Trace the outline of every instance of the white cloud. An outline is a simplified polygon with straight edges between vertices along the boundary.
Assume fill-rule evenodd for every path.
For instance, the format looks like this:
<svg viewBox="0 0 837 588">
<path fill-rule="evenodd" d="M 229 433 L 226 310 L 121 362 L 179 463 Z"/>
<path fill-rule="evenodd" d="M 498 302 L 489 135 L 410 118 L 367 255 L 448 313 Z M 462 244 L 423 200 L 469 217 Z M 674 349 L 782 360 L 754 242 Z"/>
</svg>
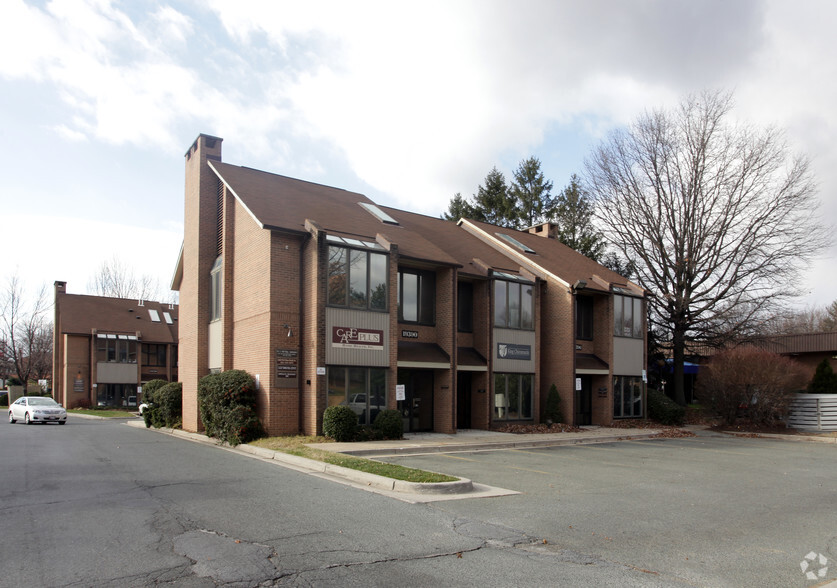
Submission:
<svg viewBox="0 0 837 588">
<path fill-rule="evenodd" d="M 9 276 L 16 272 L 27 287 L 34 290 L 43 285 L 50 287 L 54 281 L 66 281 L 69 293 L 88 293 L 88 284 L 102 263 L 116 256 L 138 276 L 147 275 L 153 276 L 159 281 L 162 293 L 168 292 L 183 237 L 182 230 L 151 229 L 106 222 L 97 222 L 82 218 L 68 218 L 34 214 L 5 216 L 3 222 L 15 227 L 26 227 L 26 239 L 18 247 L 8 248 L 2 258 L 0 277 Z"/>
</svg>

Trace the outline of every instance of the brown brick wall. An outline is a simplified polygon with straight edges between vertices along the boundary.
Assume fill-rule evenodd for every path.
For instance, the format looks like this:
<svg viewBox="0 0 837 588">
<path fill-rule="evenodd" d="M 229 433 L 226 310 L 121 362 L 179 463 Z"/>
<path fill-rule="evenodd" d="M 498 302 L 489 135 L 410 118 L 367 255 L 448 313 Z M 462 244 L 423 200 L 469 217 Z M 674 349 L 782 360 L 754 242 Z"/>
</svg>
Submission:
<svg viewBox="0 0 837 588">
<path fill-rule="evenodd" d="M 215 259 L 217 178 L 205 163 L 208 155 L 221 160 L 221 140 L 209 138 L 201 135 L 190 149 L 185 162 L 185 190 L 183 262 L 183 275 L 180 292 L 179 331 L 179 347 L 180 353 L 179 376 L 183 386 L 183 428 L 188 431 L 197 431 L 202 428 L 198 414 L 197 389 L 199 379 L 208 373 L 207 329 L 209 314 L 209 272 Z"/>
<path fill-rule="evenodd" d="M 303 291 L 301 303 L 302 338 L 300 350 L 300 419 L 299 428 L 303 434 L 314 435 L 322 432 L 322 414 L 326 407 L 327 397 L 326 376 L 317 376 L 316 367 L 325 367 L 325 269 L 327 257 L 327 245 L 323 235 L 314 231 L 302 246 L 302 283 Z"/>
<path fill-rule="evenodd" d="M 539 383 L 540 397 L 544 402 L 550 386 L 554 383 L 559 391 L 565 420 L 572 422 L 574 412 L 574 307 L 572 297 L 566 286 L 553 282 L 546 283 L 541 292 L 540 345 L 542 352 L 540 356 L 540 374 Z"/>
</svg>

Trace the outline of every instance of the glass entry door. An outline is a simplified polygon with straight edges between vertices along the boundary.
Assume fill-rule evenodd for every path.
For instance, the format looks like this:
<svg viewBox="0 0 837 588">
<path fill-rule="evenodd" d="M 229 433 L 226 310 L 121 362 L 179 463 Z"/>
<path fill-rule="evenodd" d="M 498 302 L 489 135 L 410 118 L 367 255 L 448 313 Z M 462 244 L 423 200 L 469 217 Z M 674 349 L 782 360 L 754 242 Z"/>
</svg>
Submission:
<svg viewBox="0 0 837 588">
<path fill-rule="evenodd" d="M 433 372 L 429 370 L 408 370 L 398 369 L 398 385 L 405 385 L 405 400 L 398 401 L 398 409 L 403 415 L 405 432 L 428 432 L 433 430 Z"/>
<path fill-rule="evenodd" d="M 575 420 L 574 425 L 579 426 L 592 425 L 592 376 L 588 375 L 577 376 L 581 381 L 581 390 L 575 390 Z"/>
</svg>

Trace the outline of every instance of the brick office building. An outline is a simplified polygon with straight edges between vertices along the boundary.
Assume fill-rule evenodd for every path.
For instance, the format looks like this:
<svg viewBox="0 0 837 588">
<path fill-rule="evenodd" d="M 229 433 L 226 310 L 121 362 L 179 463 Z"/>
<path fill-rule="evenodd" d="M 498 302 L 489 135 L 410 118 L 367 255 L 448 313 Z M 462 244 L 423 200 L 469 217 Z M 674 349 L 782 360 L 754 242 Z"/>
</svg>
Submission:
<svg viewBox="0 0 837 588">
<path fill-rule="evenodd" d="M 53 398 L 67 408 L 90 406 L 135 407 L 141 400 L 141 385 L 153 379 L 178 381 L 177 356 L 178 306 L 159 302 L 84 295 L 74 295 L 66 293 L 66 282 L 55 281 L 55 292 L 53 347 Z"/>
<path fill-rule="evenodd" d="M 376 205 L 363 195 L 221 162 L 221 139 L 201 134 L 186 154 L 185 234 L 173 286 L 180 294 L 180 378 L 183 385 L 184 429 L 198 431 L 197 383 L 204 374 L 235 368 L 248 371 L 258 380 L 258 413 L 269 434 L 321 432 L 324 408 L 336 404 L 349 404 L 366 424 L 384 407 L 401 410 L 407 431 L 455 432 L 459 428 L 487 429 L 511 422 L 539 422 L 548 389 L 554 382 L 561 394 L 566 420 L 581 424 L 608 424 L 615 418 L 644 415 L 645 315 L 642 289 L 553 239 L 548 224 L 521 232 L 467 220 L 456 223 Z"/>
</svg>

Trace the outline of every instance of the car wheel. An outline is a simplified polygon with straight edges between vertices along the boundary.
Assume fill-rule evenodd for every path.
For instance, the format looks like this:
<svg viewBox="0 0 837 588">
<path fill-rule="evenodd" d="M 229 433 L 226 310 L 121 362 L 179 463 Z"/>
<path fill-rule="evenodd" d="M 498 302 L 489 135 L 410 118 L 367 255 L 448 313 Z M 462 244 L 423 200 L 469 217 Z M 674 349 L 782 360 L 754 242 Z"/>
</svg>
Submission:
<svg viewBox="0 0 837 588">
<path fill-rule="evenodd" d="M 28 411 L 25 415 L 25 424 L 29 425 L 33 423 L 32 422 L 30 419 Z"/>
<path fill-rule="evenodd" d="M 61 425 L 65 425 L 66 423 L 66 421 L 59 421 L 60 426 Z"/>
<path fill-rule="evenodd" d="M 9 413 L 9 422 L 12 424 L 16 423 L 16 419 L 14 418 L 13 413 L 11 410 Z"/>
</svg>

